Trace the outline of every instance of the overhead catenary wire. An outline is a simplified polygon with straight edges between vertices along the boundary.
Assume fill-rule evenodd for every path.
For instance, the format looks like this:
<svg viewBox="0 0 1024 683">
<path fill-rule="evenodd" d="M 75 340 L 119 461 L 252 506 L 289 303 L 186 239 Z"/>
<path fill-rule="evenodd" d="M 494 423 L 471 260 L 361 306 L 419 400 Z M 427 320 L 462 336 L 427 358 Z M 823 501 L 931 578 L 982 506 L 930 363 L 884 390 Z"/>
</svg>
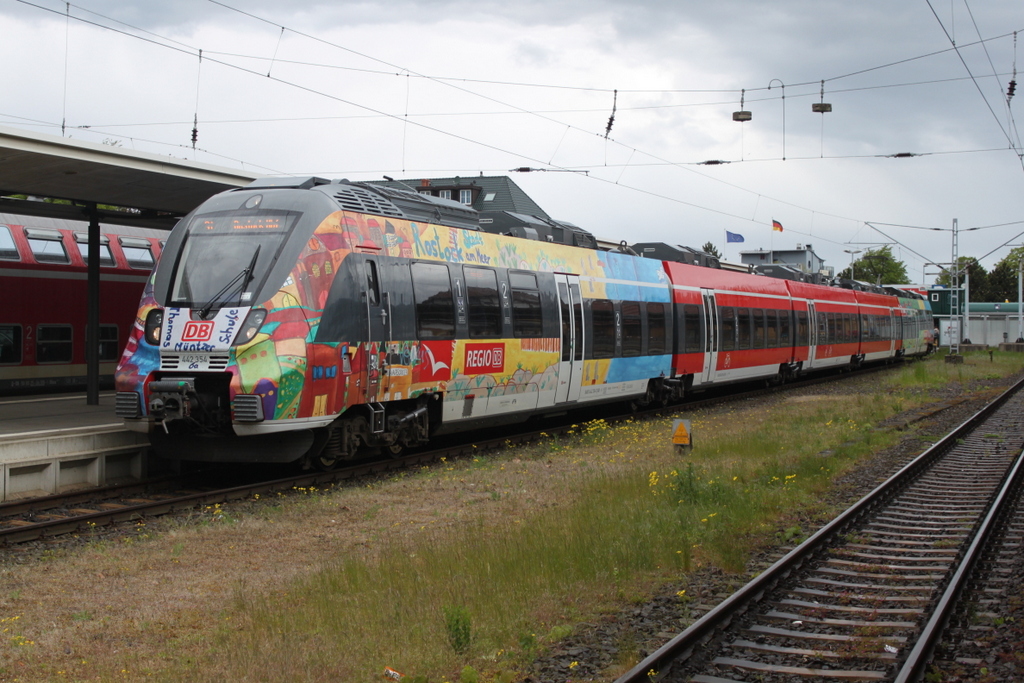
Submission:
<svg viewBox="0 0 1024 683">
<path fill-rule="evenodd" d="M 504 150 L 494 145 L 490 145 L 484 142 L 478 140 L 474 140 L 466 136 L 458 135 L 451 134 L 450 132 L 439 129 L 432 127 L 427 126 L 427 127 L 438 132 L 465 140 L 472 143 L 477 144 L 509 154 L 523 158 L 531 158 L 529 157 L 524 157 L 524 155 L 514 153 L 509 150 Z M 328 97 L 330 97 L 337 100 L 356 107 L 360 107 L 368 111 L 374 111 L 374 109 L 361 104 L 348 101 L 342 98 L 338 98 L 327 93 L 320 92 L 313 88 L 310 88 L 289 82 L 283 79 L 275 79 L 282 83 L 296 87 L 302 88 L 302 89 Z M 663 160 L 659 162 L 663 165 L 681 167 L 683 162 L 675 162 L 668 160 Z M 218 63 L 223 65 L 242 70 L 248 72 L 253 73 L 253 71 L 228 63 L 222 61 L 218 61 Z M 798 205 L 790 203 L 784 202 L 778 199 L 772 198 L 774 202 L 775 201 L 793 206 L 802 210 L 812 211 L 811 209 L 807 209 Z M 840 219 L 852 221 L 856 219 L 852 219 L 845 217 L 841 216 L 837 216 L 823 212 L 816 212 L 822 215 L 829 216 Z M 745 192 L 752 192 L 751 190 L 744 188 L 738 186 L 730 183 L 724 183 L 727 185 L 735 188 Z M 379 112 L 375 115 L 384 116 L 390 118 L 396 118 L 396 115 L 385 112 Z M 686 202 L 683 202 L 695 207 L 704 209 L 709 210 L 714 212 L 715 210 L 708 207 L 703 207 L 699 205 Z M 632 156 L 639 151 L 634 147 L 627 147 L 627 149 L 630 149 L 630 156 Z M 720 180 L 707 175 L 698 173 L 698 175 L 707 178 L 714 180 L 717 182 L 721 182 Z M 522 108 L 518 108 L 519 111 L 523 113 L 531 113 L 528 109 Z M 88 22 L 93 24 L 101 28 L 110 29 L 110 27 L 100 25 L 93 22 Z M 651 158 L 657 159 L 657 157 L 646 152 L 641 153 Z M 140 36 L 136 36 L 130 33 L 122 32 L 126 35 L 137 38 Z M 569 128 L 567 127 L 563 132 L 563 137 L 568 132 Z M 218 2 L 214 3 L 220 5 L 227 7 L 224 3 Z M 150 41 L 158 44 L 162 45 L 164 44 L 157 41 Z M 285 28 L 284 26 L 279 26 L 284 32 Z M 621 144 L 616 141 L 612 141 L 616 144 Z M 800 231 L 789 230 L 792 232 L 798 232 Z M 722 215 L 728 215 L 727 211 Z M 626 165 L 631 165 L 632 161 Z M 194 120 L 194 123 L 197 119 L 197 116 Z M 792 95 L 795 97 L 800 95 Z M 657 193 L 653 193 L 658 197 Z M 24 3 L 27 4 L 33 4 L 31 3 Z M 701 163 L 699 162 L 692 162 L 695 163 Z M 46 9 L 45 7 L 40 9 Z M 620 174 L 620 180 L 621 178 L 621 172 Z M 755 193 L 759 195 L 761 193 Z M 903 61 L 908 61 L 906 60 L 900 60 Z"/>
<path fill-rule="evenodd" d="M 965 69 L 970 76 L 978 92 L 992 116 L 995 120 L 1000 130 L 1016 153 L 1021 164 L 1024 171 L 1024 157 L 1022 157 L 1018 147 L 999 119 L 992 106 L 963 56 L 961 51 L 956 45 L 954 38 L 946 28 L 933 7 L 931 0 L 926 0 L 928 5 L 940 26 L 953 46 L 956 54 Z"/>
</svg>

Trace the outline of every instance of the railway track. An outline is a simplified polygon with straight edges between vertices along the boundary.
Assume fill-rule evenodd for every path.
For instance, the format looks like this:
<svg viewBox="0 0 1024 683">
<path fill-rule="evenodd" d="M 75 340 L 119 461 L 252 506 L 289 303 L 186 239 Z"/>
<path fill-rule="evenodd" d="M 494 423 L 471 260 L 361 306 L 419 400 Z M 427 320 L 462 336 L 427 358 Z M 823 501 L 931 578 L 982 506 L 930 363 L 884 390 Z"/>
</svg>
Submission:
<svg viewBox="0 0 1024 683">
<path fill-rule="evenodd" d="M 544 424 L 540 427 L 510 431 L 497 437 L 479 438 L 471 442 L 462 441 L 430 450 L 413 452 L 396 458 L 361 462 L 326 472 L 310 472 L 274 479 L 218 488 L 203 486 L 175 477 L 0 503 L 0 546 L 18 544 L 60 535 L 85 531 L 114 523 L 132 521 L 272 493 L 312 487 L 322 488 L 333 483 L 401 468 L 532 441 L 544 436 L 571 430 L 575 425 Z M 573 415 L 577 422 L 599 416 L 611 421 L 628 418 L 654 417 L 683 410 L 692 411 L 727 402 L 758 398 L 783 389 L 796 389 L 837 380 L 833 373 L 808 377 L 780 386 L 767 386 L 761 383 L 746 391 L 723 393 L 720 389 L 707 396 L 669 407 L 635 411 L 609 417 L 606 412 Z M 880 365 L 856 370 L 855 374 L 869 374 L 891 366 Z"/>
<path fill-rule="evenodd" d="M 920 680 L 960 594 L 1000 518 L 1019 495 L 1024 472 L 1021 453 L 1024 438 L 1024 380 L 1005 393 L 718 606 L 618 679 L 617 683 L 662 681 L 702 683 L 809 681 L 894 681 L 901 683 Z"/>
</svg>

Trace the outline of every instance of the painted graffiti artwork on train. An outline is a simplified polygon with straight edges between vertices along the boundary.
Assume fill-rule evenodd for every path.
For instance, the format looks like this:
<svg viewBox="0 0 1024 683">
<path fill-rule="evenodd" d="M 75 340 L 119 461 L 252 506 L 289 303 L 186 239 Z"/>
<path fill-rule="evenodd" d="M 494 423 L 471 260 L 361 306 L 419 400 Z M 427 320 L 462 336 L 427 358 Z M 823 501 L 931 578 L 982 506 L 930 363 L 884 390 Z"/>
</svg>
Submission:
<svg viewBox="0 0 1024 683">
<path fill-rule="evenodd" d="M 87 227 L 85 222 L 0 213 L 0 394 L 84 388 L 86 383 Z M 112 386 L 116 362 L 129 337 L 141 294 L 159 253 L 164 231 L 101 224 L 100 253 L 100 321 L 98 335 L 101 385 Z"/>
<path fill-rule="evenodd" d="M 922 330 L 931 328 L 931 317 L 909 318 L 908 311 L 928 308 L 917 295 L 902 292 L 858 291 L 638 256 L 636 249 L 599 250 L 590 234 L 563 223 L 534 240 L 482 230 L 477 212 L 457 202 L 381 186 L 314 179 L 264 179 L 211 198 L 177 224 L 143 293 L 134 329 L 116 373 L 118 413 L 132 429 L 149 432 L 154 448 L 165 457 L 200 460 L 306 462 L 326 466 L 364 452 L 398 452 L 445 432 L 501 425 L 597 402 L 665 403 L 716 383 L 785 378 L 805 371 L 923 353 Z"/>
</svg>

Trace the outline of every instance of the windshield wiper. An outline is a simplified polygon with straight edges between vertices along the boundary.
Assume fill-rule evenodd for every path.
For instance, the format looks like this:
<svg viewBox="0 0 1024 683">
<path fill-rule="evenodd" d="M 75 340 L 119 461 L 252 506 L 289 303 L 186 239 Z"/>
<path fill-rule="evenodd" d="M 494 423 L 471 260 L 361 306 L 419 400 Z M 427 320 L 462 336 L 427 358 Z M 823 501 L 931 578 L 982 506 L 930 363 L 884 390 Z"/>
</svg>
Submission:
<svg viewBox="0 0 1024 683">
<path fill-rule="evenodd" d="M 241 271 L 229 281 L 213 296 L 209 302 L 200 308 L 199 315 L 200 319 L 205 319 L 221 297 L 228 293 L 237 282 L 241 281 L 241 286 L 239 289 L 239 297 L 240 297 L 254 276 L 254 270 L 262 244 L 256 246 L 256 248 L 248 266 Z M 239 298 L 239 306 L 242 300 Z"/>
</svg>

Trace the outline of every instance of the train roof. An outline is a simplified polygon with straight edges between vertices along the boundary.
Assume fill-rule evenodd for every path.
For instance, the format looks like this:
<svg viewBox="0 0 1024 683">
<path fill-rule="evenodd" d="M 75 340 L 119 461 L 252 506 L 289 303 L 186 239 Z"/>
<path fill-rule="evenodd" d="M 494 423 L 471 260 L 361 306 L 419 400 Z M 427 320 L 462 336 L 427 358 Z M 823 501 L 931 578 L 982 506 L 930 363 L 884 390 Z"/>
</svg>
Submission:
<svg viewBox="0 0 1024 683">
<path fill-rule="evenodd" d="M 328 195 L 343 209 L 358 212 L 419 222 L 428 222 L 446 226 L 479 231 L 478 211 L 454 201 L 417 193 L 413 190 L 362 183 L 351 182 L 345 179 L 332 180 L 316 177 L 296 178 L 278 177 L 257 179 L 240 190 L 279 189 L 297 189 L 316 190 Z"/>
</svg>

